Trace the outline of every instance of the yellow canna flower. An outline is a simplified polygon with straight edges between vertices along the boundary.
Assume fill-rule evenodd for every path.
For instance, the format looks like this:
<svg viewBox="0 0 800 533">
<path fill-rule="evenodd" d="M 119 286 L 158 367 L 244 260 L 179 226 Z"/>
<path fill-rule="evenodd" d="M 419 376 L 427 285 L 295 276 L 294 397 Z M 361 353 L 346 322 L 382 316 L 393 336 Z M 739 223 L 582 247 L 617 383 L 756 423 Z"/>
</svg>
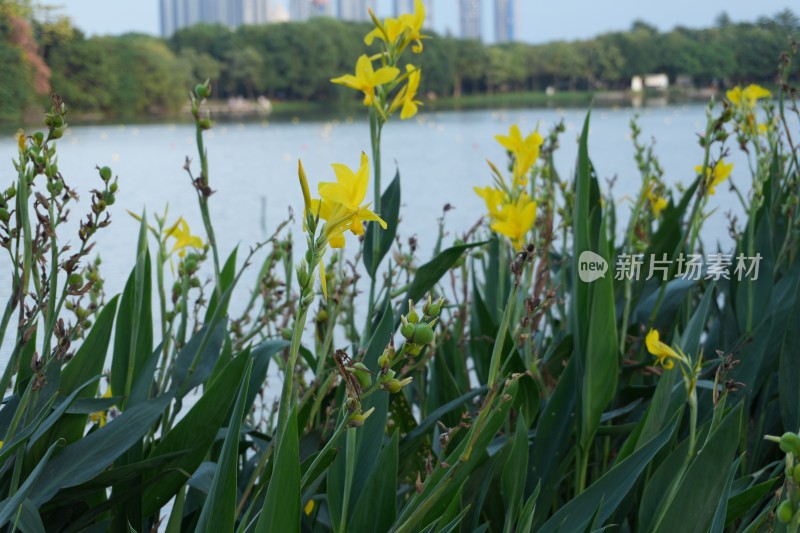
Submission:
<svg viewBox="0 0 800 533">
<path fill-rule="evenodd" d="M 99 427 L 102 427 L 106 424 L 107 418 L 106 410 L 102 410 L 100 411 L 94 412 L 89 415 L 89 420 L 93 423 L 99 424 Z M 109 384 L 102 398 L 108 398 L 112 397 L 112 392 L 111 385 Z"/>
<path fill-rule="evenodd" d="M 25 149 L 25 145 L 26 139 L 24 132 L 22 129 L 18 129 L 17 133 L 15 134 L 15 138 L 16 138 L 19 150 L 22 151 Z"/>
<path fill-rule="evenodd" d="M 498 218 L 500 211 L 499 209 L 505 198 L 505 193 L 502 191 L 490 186 L 487 186 L 482 188 L 476 187 L 473 188 L 476 194 L 482 198 L 486 205 L 489 216 L 493 218 Z"/>
<path fill-rule="evenodd" d="M 747 109 L 751 109 L 755 107 L 758 100 L 765 98 L 769 98 L 771 95 L 770 91 L 756 84 L 752 84 L 743 89 L 739 85 L 726 92 L 726 96 L 729 101 L 735 105 Z"/>
<path fill-rule="evenodd" d="M 405 24 L 398 19 L 390 18 L 386 18 L 381 27 L 377 27 L 370 32 L 365 36 L 364 41 L 367 46 L 371 46 L 373 44 L 375 37 L 383 41 L 388 45 L 394 44 L 403 34 L 406 28 Z"/>
<path fill-rule="evenodd" d="M 652 328 L 647 335 L 645 341 L 646 347 L 651 354 L 657 358 L 657 364 L 661 365 L 667 370 L 674 367 L 674 361 L 671 359 L 683 360 L 684 358 L 668 345 L 660 341 L 660 336 L 658 331 Z"/>
<path fill-rule="evenodd" d="M 169 253 L 170 255 L 178 251 L 180 257 L 185 257 L 187 248 L 203 249 L 204 245 L 200 237 L 191 235 L 190 229 L 187 222 L 181 216 L 173 226 L 164 230 L 164 240 L 171 237 L 176 240 Z"/>
<path fill-rule="evenodd" d="M 504 203 L 494 222 L 490 226 L 492 230 L 506 236 L 511 240 L 514 247 L 518 250 L 522 249 L 525 244 L 525 236 L 532 228 L 536 217 L 537 205 L 527 194 L 523 193 L 515 202 Z"/>
<path fill-rule="evenodd" d="M 666 199 L 662 196 L 658 195 L 654 190 L 654 184 L 651 184 L 648 190 L 647 194 L 651 209 L 656 217 L 660 217 L 662 211 L 667 207 L 668 203 Z"/>
<path fill-rule="evenodd" d="M 413 42 L 412 51 L 415 53 L 421 53 L 423 50 L 422 40 L 428 37 L 421 34 L 425 18 L 425 8 L 422 0 L 415 0 L 415 9 L 414 13 L 400 15 L 399 19 L 405 27 L 406 31 L 406 37 L 404 41 L 406 44 Z"/>
<path fill-rule="evenodd" d="M 726 164 L 721 158 L 712 169 L 707 167 L 706 171 L 706 185 L 710 195 L 715 195 L 715 188 L 727 179 L 728 179 L 732 171 L 733 163 Z M 701 164 L 695 167 L 695 172 L 701 173 L 703 168 Z"/>
<path fill-rule="evenodd" d="M 320 218 L 326 221 L 325 234 L 331 247 L 336 248 L 343 248 L 345 243 L 344 234 L 348 230 L 355 235 L 364 235 L 363 221 L 374 221 L 379 223 L 384 230 L 387 226 L 386 222 L 369 209 L 370 203 L 363 203 L 365 199 L 369 180 L 369 161 L 367 155 L 362 152 L 361 165 L 357 172 L 353 172 L 350 168 L 343 164 L 332 164 L 337 182 L 321 182 L 318 187 L 320 199 L 311 201 L 312 212 L 318 213 Z"/>
<path fill-rule="evenodd" d="M 381 67 L 377 71 L 373 69 L 372 63 L 367 55 L 361 55 L 358 60 L 355 71 L 355 75 L 346 75 L 330 80 L 334 83 L 344 85 L 350 88 L 364 92 L 364 98 L 363 103 L 367 106 L 373 105 L 375 96 L 375 88 L 390 82 L 396 78 L 399 73 L 399 69 L 392 67 Z"/>
<path fill-rule="evenodd" d="M 507 136 L 500 135 L 496 135 L 495 138 L 499 143 L 513 154 L 514 158 L 513 173 L 515 179 L 519 185 L 524 186 L 527 184 L 527 174 L 530 169 L 535 163 L 539 155 L 540 148 L 544 141 L 541 135 L 536 131 L 523 138 L 519 128 L 516 124 L 512 125 Z"/>
<path fill-rule="evenodd" d="M 392 112 L 402 105 L 401 115 L 401 119 L 404 120 L 411 118 L 417 114 L 419 105 L 421 105 L 420 101 L 415 100 L 420 82 L 421 74 L 421 69 L 417 68 L 410 64 L 406 64 L 406 68 L 408 75 L 408 80 L 406 85 L 402 90 L 398 92 L 390 109 Z"/>
</svg>

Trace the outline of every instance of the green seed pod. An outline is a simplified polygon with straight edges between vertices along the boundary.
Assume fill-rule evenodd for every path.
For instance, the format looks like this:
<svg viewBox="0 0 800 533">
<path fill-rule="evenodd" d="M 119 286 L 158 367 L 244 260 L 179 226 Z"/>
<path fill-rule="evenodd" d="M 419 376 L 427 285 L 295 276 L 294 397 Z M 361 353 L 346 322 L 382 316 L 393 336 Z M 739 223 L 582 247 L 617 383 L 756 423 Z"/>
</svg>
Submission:
<svg viewBox="0 0 800 533">
<path fill-rule="evenodd" d="M 74 273 L 69 276 L 68 281 L 70 288 L 75 289 L 79 288 L 83 285 L 84 279 L 83 281 L 83 276 L 79 273 Z"/>
<path fill-rule="evenodd" d="M 281 335 L 284 340 L 291 340 L 292 338 L 293 332 L 291 328 L 287 327 L 286 327 L 281 330 Z"/>
<path fill-rule="evenodd" d="M 10 215 L 7 209 L 3 208 L 0 208 L 0 221 L 4 222 L 8 222 L 10 218 Z"/>
<path fill-rule="evenodd" d="M 397 393 L 401 391 L 402 387 L 400 381 L 396 379 L 392 379 L 383 384 L 383 388 L 391 393 Z"/>
<path fill-rule="evenodd" d="M 111 179 L 112 175 L 112 170 L 107 166 L 105 166 L 101 168 L 100 167 L 99 172 L 100 176 L 103 181 L 107 182 Z"/>
<path fill-rule="evenodd" d="M 203 130 L 207 130 L 211 128 L 211 123 L 210 119 L 206 118 L 202 119 L 201 118 L 198 122 L 199 127 Z"/>
<path fill-rule="evenodd" d="M 412 323 L 406 323 L 401 326 L 400 331 L 404 338 L 410 341 L 413 339 L 415 331 L 415 325 Z"/>
<path fill-rule="evenodd" d="M 379 381 L 382 385 L 383 384 L 395 378 L 395 373 L 393 370 L 389 369 L 386 373 L 381 375 Z"/>
<path fill-rule="evenodd" d="M 6 190 L 6 197 L 9 199 L 13 198 L 16 194 L 16 189 L 14 185 L 13 185 Z"/>
<path fill-rule="evenodd" d="M 794 480 L 796 483 L 800 483 L 800 464 L 796 464 L 794 468 L 793 475 Z"/>
<path fill-rule="evenodd" d="M 792 453 L 796 457 L 800 457 L 800 436 L 790 432 L 785 432 L 781 437 L 779 445 L 781 450 L 786 453 Z"/>
<path fill-rule="evenodd" d="M 789 523 L 792 519 L 794 512 L 791 502 L 789 500 L 785 500 L 777 507 L 777 516 L 778 520 L 782 523 Z"/>
<path fill-rule="evenodd" d="M 433 341 L 434 335 L 432 328 L 428 324 L 424 323 L 419 323 L 414 326 L 414 331 L 412 341 L 415 344 L 423 346 L 429 344 Z"/>
<path fill-rule="evenodd" d="M 429 302 L 423 307 L 423 311 L 426 316 L 431 317 L 438 317 L 441 311 L 442 306 L 444 302 L 444 298 L 442 297 L 438 298 L 435 302 L 431 302 L 429 296 Z"/>
<path fill-rule="evenodd" d="M 118 185 L 116 181 L 110 185 L 109 188 L 109 189 L 111 193 L 116 193 L 118 189 Z"/>
<path fill-rule="evenodd" d="M 372 382 L 371 374 L 368 369 L 364 364 L 359 362 L 360 363 L 355 363 L 352 367 L 348 367 L 347 370 L 356 377 L 361 387 L 366 388 L 370 386 Z"/>
<path fill-rule="evenodd" d="M 377 362 L 380 369 L 387 368 L 390 362 L 389 358 L 388 357 L 385 352 L 380 356 L 379 357 Z"/>
<path fill-rule="evenodd" d="M 34 133 L 32 137 L 34 141 L 34 142 L 37 146 L 41 146 L 44 140 L 44 136 L 43 132 L 39 131 L 39 132 Z"/>
<path fill-rule="evenodd" d="M 208 86 L 207 88 L 205 84 L 197 84 L 195 87 L 195 94 L 200 98 L 206 98 L 209 96 L 208 92 Z"/>
</svg>

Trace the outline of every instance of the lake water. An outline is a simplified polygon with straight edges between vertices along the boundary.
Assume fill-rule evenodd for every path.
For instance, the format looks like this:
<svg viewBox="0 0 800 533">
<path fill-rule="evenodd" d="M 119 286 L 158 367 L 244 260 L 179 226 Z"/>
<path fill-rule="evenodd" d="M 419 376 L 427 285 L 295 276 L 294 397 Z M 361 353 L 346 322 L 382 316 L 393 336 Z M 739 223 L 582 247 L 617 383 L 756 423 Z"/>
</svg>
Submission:
<svg viewBox="0 0 800 533">
<path fill-rule="evenodd" d="M 574 170 L 578 138 L 586 110 L 527 109 L 523 110 L 423 113 L 408 122 L 392 121 L 384 128 L 383 159 L 384 187 L 394 175 L 396 163 L 401 171 L 403 206 L 399 233 L 404 237 L 417 236 L 424 259 L 436 240 L 436 220 L 447 202 L 455 207 L 446 218 L 451 237 L 469 229 L 485 211 L 482 202 L 471 189 L 491 183 L 486 158 L 503 166 L 505 152 L 493 139 L 495 134 L 507 132 L 511 123 L 519 123 L 524 132 L 538 127 L 544 133 L 563 118 L 567 128 L 555 158 L 561 176 L 570 176 Z M 297 179 L 297 158 L 303 160 L 313 191 L 317 182 L 335 179 L 330 164 L 337 162 L 357 167 L 361 150 L 369 153 L 369 126 L 362 117 L 343 117 L 337 120 L 294 119 L 284 122 L 219 123 L 205 136 L 210 164 L 210 183 L 216 192 L 210 199 L 210 208 L 223 258 L 239 243 L 244 249 L 268 236 L 293 208 L 296 214 L 302 209 L 302 198 Z M 196 160 L 194 130 L 191 124 L 72 126 L 59 145 L 59 167 L 67 182 L 83 195 L 81 204 L 72 206 L 72 224 L 76 226 L 80 213 L 88 208 L 89 190 L 100 182 L 94 165 L 109 165 L 119 178 L 118 202 L 111 207 L 113 225 L 98 234 L 96 250 L 104 261 L 101 267 L 109 297 L 121 290 L 133 264 L 139 224 L 125 211 L 161 213 L 168 204 L 170 222 L 183 215 L 196 235 L 203 231 L 195 195 L 183 166 L 186 155 Z M 657 149 L 668 184 L 689 183 L 696 177 L 693 169 L 704 157 L 695 135 L 705 129 L 705 105 L 687 105 L 670 107 L 597 109 L 593 112 L 589 149 L 600 179 L 616 177 L 616 198 L 638 191 L 640 179 L 633 157 L 628 121 L 638 112 L 644 139 L 657 138 Z M 738 201 L 723 185 L 709 205 L 719 207 L 707 224 L 706 237 L 727 242 L 725 211 L 738 206 Z M 7 187 L 16 176 L 11 161 L 16 155 L 15 140 L 11 134 L 0 140 L 0 186 Z M 733 150 L 734 171 L 732 179 L 745 190 L 750 179 L 746 159 Z M 0 304 L 5 305 L 10 287 L 9 264 L 5 256 L 0 261 Z M 239 300 L 246 300 L 251 283 L 245 278 Z M 0 351 L 0 360 L 6 359 L 12 347 L 7 340 Z M 620 219 L 627 218 L 625 205 L 619 205 Z M 296 236 L 302 231 L 297 219 L 292 227 Z"/>
</svg>

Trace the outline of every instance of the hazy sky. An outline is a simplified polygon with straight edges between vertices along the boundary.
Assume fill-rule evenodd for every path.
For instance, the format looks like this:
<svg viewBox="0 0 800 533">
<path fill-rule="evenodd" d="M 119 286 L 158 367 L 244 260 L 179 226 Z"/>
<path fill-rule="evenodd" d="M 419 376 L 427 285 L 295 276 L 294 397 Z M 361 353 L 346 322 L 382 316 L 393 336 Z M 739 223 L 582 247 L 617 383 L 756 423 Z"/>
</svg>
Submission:
<svg viewBox="0 0 800 533">
<path fill-rule="evenodd" d="M 675 26 L 702 27 L 712 24 L 717 15 L 725 10 L 734 21 L 753 20 L 760 15 L 771 15 L 792 5 L 795 0 L 762 0 L 755 2 L 748 0 L 614 0 L 610 1 L 588 0 L 519 0 L 520 12 L 517 32 L 519 40 L 538 42 L 589 37 L 605 31 L 627 29 L 634 20 L 641 19 L 665 30 Z M 78 27 L 90 34 L 116 34 L 133 31 L 155 34 L 159 32 L 158 0 L 60 0 L 54 0 L 63 6 L 63 12 L 70 16 Z M 433 16 L 435 29 L 440 32 L 458 34 L 458 0 L 434 0 Z M 493 41 L 492 12 L 493 0 L 483 0 L 483 29 L 484 41 Z M 378 15 L 391 15 L 392 0 L 377 0 Z M 271 6 L 288 5 L 288 0 L 271 0 Z"/>
</svg>

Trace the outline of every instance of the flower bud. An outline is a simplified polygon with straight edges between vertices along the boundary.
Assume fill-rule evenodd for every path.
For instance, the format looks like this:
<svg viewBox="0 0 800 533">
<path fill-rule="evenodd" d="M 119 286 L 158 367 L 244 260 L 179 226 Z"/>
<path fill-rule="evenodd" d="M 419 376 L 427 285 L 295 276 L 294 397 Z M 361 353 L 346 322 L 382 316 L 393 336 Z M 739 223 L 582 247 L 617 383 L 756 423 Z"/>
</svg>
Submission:
<svg viewBox="0 0 800 533">
<path fill-rule="evenodd" d="M 423 346 L 429 344 L 433 341 L 434 335 L 433 331 L 430 325 L 423 323 L 419 323 L 414 326 L 413 338 L 411 339 L 414 344 Z"/>
<path fill-rule="evenodd" d="M 441 311 L 441 308 L 444 302 L 444 298 L 442 297 L 438 298 L 435 303 L 431 301 L 431 297 L 429 294 L 428 300 L 422 309 L 424 314 L 429 317 L 438 317 Z"/>
<path fill-rule="evenodd" d="M 408 342 L 403 345 L 403 352 L 408 355 L 412 356 L 416 356 L 420 354 L 422 347 L 423 346 L 415 344 Z"/>
<path fill-rule="evenodd" d="M 366 419 L 370 416 L 375 409 L 374 406 L 364 413 L 355 412 L 350 415 L 347 424 L 347 428 L 362 427 Z"/>
<path fill-rule="evenodd" d="M 783 523 L 790 523 L 794 514 L 794 510 L 792 504 L 789 500 L 785 500 L 777 507 L 777 517 L 779 521 Z"/>
<path fill-rule="evenodd" d="M 404 386 L 408 385 L 413 379 L 411 376 L 402 380 L 394 379 L 389 380 L 382 385 L 384 389 L 391 393 L 395 394 L 400 392 Z"/>
<path fill-rule="evenodd" d="M 44 140 L 44 136 L 43 132 L 40 131 L 35 133 L 31 136 L 34 142 L 37 146 L 41 146 Z"/>
<path fill-rule="evenodd" d="M 390 359 L 388 357 L 385 352 L 380 357 L 379 355 L 378 362 L 377 360 L 378 366 L 382 369 L 387 368 L 390 363 Z"/>
<path fill-rule="evenodd" d="M 16 189 L 14 185 L 12 184 L 6 191 L 6 197 L 9 199 L 13 198 L 16 194 Z"/>
<path fill-rule="evenodd" d="M 414 306 L 413 300 L 409 300 L 409 313 L 408 311 L 407 319 L 410 323 L 415 324 L 419 321 L 419 317 L 417 312 Z"/>
<path fill-rule="evenodd" d="M 796 457 L 800 458 L 800 436 L 790 432 L 785 432 L 781 437 L 779 445 L 781 450 L 786 453 L 792 453 Z"/>
<path fill-rule="evenodd" d="M 204 99 L 210 97 L 210 91 L 209 87 L 205 84 L 197 84 L 195 87 L 195 93 L 199 98 Z"/>
</svg>

